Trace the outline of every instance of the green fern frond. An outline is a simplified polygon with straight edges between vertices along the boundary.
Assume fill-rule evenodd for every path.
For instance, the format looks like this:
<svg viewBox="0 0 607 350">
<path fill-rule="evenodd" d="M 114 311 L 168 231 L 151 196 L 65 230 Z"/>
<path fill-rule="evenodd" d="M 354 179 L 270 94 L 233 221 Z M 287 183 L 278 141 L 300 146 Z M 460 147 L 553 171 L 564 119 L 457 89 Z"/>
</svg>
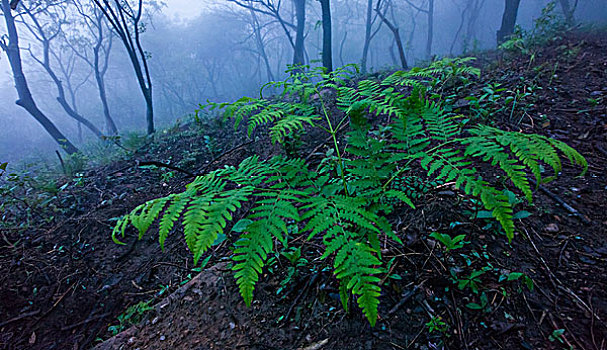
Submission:
<svg viewBox="0 0 607 350">
<path fill-rule="evenodd" d="M 586 159 L 577 151 L 563 142 L 561 141 L 550 138 L 547 138 L 548 142 L 550 142 L 552 146 L 556 148 L 564 154 L 568 159 L 572 165 L 577 165 L 583 168 L 582 172 L 579 176 L 584 176 L 588 169 L 588 164 Z"/>
<path fill-rule="evenodd" d="M 341 284 L 345 284 L 347 290 L 351 290 L 352 294 L 357 296 L 357 303 L 372 326 L 374 326 L 377 320 L 379 300 L 381 290 L 379 286 L 380 278 L 376 276 L 382 271 L 376 267 L 381 265 L 381 261 L 374 255 L 375 250 L 364 244 L 353 241 L 349 241 L 342 245 L 337 254 L 334 264 L 335 269 L 334 273 Z"/>
<path fill-rule="evenodd" d="M 165 212 L 160 221 L 159 226 L 159 243 L 164 251 L 164 245 L 169 233 L 173 228 L 175 223 L 179 218 L 181 214 L 187 205 L 191 198 L 180 194 L 176 194 L 165 197 L 170 200 L 168 209 Z"/>
<path fill-rule="evenodd" d="M 287 221 L 298 222 L 300 217 L 298 211 L 291 202 L 295 197 L 287 192 L 283 191 L 263 200 L 257 202 L 258 206 L 252 209 L 252 214 L 248 218 L 254 221 L 246 227 L 246 232 L 235 244 L 236 248 L 233 259 L 236 264 L 233 268 L 240 292 L 247 305 L 251 305 L 255 285 L 261 273 L 268 255 L 273 249 L 272 237 L 276 238 L 286 246 L 288 234 L 288 228 Z"/>
<path fill-rule="evenodd" d="M 299 130 L 303 129 L 305 123 L 306 124 L 312 126 L 314 125 L 314 120 L 318 119 L 317 117 L 309 115 L 295 115 L 291 114 L 285 116 L 281 119 L 275 122 L 273 126 L 270 129 L 270 133 L 271 139 L 273 143 L 282 143 L 287 136 Z"/>
<path fill-rule="evenodd" d="M 422 117 L 427 126 L 429 135 L 435 140 L 442 142 L 446 142 L 457 135 L 461 131 L 455 122 L 453 122 L 454 118 L 446 115 L 445 111 L 435 102 L 427 101 L 422 110 Z"/>
</svg>

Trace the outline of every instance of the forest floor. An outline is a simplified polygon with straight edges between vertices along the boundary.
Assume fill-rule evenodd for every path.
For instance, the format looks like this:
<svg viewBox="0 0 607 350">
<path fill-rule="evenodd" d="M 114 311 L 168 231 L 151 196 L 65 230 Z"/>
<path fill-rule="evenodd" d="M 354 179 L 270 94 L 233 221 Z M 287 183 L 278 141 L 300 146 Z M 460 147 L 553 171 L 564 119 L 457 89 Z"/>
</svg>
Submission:
<svg viewBox="0 0 607 350">
<path fill-rule="evenodd" d="M 395 259 L 384 281 L 377 325 L 372 329 L 356 307 L 343 311 L 332 272 L 304 267 L 295 272 L 285 259 L 277 259 L 273 274 L 264 275 L 256 288 L 254 306 L 246 308 L 227 264 L 231 251 L 224 245 L 215 246 L 202 272 L 192 267 L 192 260 L 181 234 L 172 234 L 163 253 L 153 233 L 138 241 L 134 232 L 127 236 L 126 246 L 117 245 L 109 238 L 114 220 L 145 201 L 182 190 L 192 177 L 149 165 L 146 161 L 170 162 L 194 174 L 235 163 L 256 153 L 265 158 L 284 151 L 266 141 L 248 142 L 243 133 L 218 122 L 208 122 L 203 127 L 173 128 L 127 159 L 88 170 L 77 181 L 64 178 L 62 190 L 57 195 L 54 219 L 47 223 L 40 219 L 23 229 L 0 228 L 0 347 L 8 349 L 171 349 L 537 349 L 607 349 L 607 117 L 607 35 L 603 33 L 572 33 L 543 47 L 534 56 L 493 54 L 480 57 L 481 79 L 453 94 L 481 97 L 497 84 L 524 97 L 515 112 L 492 105 L 491 123 L 505 129 L 545 135 L 566 142 L 588 158 L 589 170 L 585 177 L 578 177 L 578 169 L 565 167 L 560 177 L 535 192 L 534 206 L 523 207 L 532 215 L 517 222 L 517 233 L 511 245 L 486 222 L 470 222 L 452 191 L 439 191 L 429 194 L 416 212 L 401 208 L 396 227 L 406 246 L 386 246 L 384 261 Z M 448 257 L 427 234 L 436 231 L 452 234 L 465 233 L 470 243 Z M 466 275 L 488 266 L 492 269 L 481 278 L 482 294 L 456 288 L 451 272 Z M 535 283 L 532 291 L 519 281 L 500 281 L 499 276 L 522 271 Z M 322 142 L 320 138 L 306 140 L 300 150 L 304 156 Z M 459 112 L 466 113 L 470 103 L 462 99 Z M 478 310 L 469 303 L 483 306 Z"/>
</svg>

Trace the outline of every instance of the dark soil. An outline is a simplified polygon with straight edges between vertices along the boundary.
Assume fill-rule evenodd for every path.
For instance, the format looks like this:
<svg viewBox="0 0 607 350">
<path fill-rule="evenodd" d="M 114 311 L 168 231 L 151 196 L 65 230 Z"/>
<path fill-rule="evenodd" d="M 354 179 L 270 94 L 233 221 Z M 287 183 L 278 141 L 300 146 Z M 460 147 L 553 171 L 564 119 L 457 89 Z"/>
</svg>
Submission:
<svg viewBox="0 0 607 350">
<path fill-rule="evenodd" d="M 416 212 L 403 209 L 393 218 L 405 247 L 385 242 L 384 261 L 395 259 L 390 272 L 401 279 L 385 278 L 377 325 L 372 329 L 354 304 L 348 314 L 343 310 L 331 272 L 309 263 L 289 278 L 287 260 L 279 258 L 257 286 L 252 308 L 246 308 L 228 268 L 222 261 L 231 254 L 223 244 L 215 248 L 207 269 L 197 276 L 192 270 L 192 260 L 179 231 L 173 235 L 162 252 L 152 232 L 139 242 L 131 231 L 124 246 L 115 245 L 110 238 L 113 220 L 144 201 L 181 190 L 190 179 L 179 172 L 172 180 L 162 181 L 161 171 L 139 167 L 131 159 L 88 171 L 83 187 L 69 185 L 64 198 L 77 202 L 78 210 L 57 214 L 54 221 L 25 230 L 2 230 L 0 293 L 0 346 L 9 349 L 88 349 L 96 345 L 102 349 L 442 349 L 605 349 L 607 345 L 607 140 L 607 36 L 603 33 L 576 33 L 556 41 L 540 50 L 531 63 L 526 56 L 502 57 L 484 62 L 482 79 L 458 94 L 480 96 L 486 83 L 499 83 L 508 90 L 530 91 L 533 95 L 523 99 L 513 114 L 509 109 L 491 116 L 491 122 L 502 128 L 542 134 L 564 141 L 582 153 L 590 163 L 588 174 L 578 178 L 579 169 L 566 167 L 559 178 L 536 191 L 533 207 L 522 208 L 533 214 L 517 223 L 518 234 L 511 245 L 484 221 L 471 221 L 464 212 L 470 205 L 452 191 L 437 191 L 427 196 Z M 264 157 L 282 151 L 266 142 L 245 143 L 242 133 L 234 134 L 231 128 L 204 127 L 205 134 L 219 141 L 219 150 L 212 155 L 198 131 L 170 134 L 135 155 L 134 159 L 173 162 L 193 173 L 237 162 L 255 153 Z M 118 316 L 140 301 L 151 301 L 155 308 L 143 315 L 143 321 L 113 338 L 107 326 L 119 324 Z M 447 255 L 427 235 L 434 231 L 467 235 L 470 244 Z M 480 293 L 457 289 L 452 276 L 464 277 L 486 266 L 492 269 L 481 276 Z M 531 292 L 519 281 L 499 281 L 499 276 L 522 271 L 533 279 L 535 287 Z M 439 316 L 450 327 L 442 332 L 429 332 L 430 315 Z M 315 242 L 299 242 L 306 257 L 317 256 Z M 303 147 L 307 155 L 323 139 L 307 137 Z M 484 310 L 472 310 L 467 303 L 481 303 L 483 292 L 487 301 Z M 563 201 L 580 213 L 576 216 L 556 201 Z M 289 281 L 280 294 L 276 294 L 284 280 Z M 464 102 L 460 112 L 468 113 Z"/>
</svg>

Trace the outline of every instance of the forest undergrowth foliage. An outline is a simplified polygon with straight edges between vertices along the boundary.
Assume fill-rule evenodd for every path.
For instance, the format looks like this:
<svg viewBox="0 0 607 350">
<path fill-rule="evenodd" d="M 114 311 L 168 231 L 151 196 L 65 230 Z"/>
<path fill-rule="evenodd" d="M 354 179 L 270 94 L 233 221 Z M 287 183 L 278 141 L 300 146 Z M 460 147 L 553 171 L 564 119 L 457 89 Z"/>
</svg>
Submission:
<svg viewBox="0 0 607 350">
<path fill-rule="evenodd" d="M 249 134 L 265 125 L 273 142 L 286 143 L 289 139 L 313 128 L 324 130 L 329 136 L 330 149 L 319 163 L 296 157 L 279 156 L 266 160 L 254 156 L 246 159 L 237 166 L 227 166 L 196 178 L 184 191 L 144 203 L 119 220 L 111 236 L 118 243 L 130 224 L 138 230 L 140 239 L 157 222 L 161 246 L 178 223 L 182 226 L 186 242 L 197 263 L 219 237 L 226 236 L 233 245 L 233 272 L 246 305 L 251 305 L 255 287 L 270 255 L 287 249 L 292 240 L 301 237 L 322 242 L 324 250 L 319 258 L 331 262 L 338 282 L 342 305 L 347 310 L 350 298 L 355 300 L 372 326 L 377 322 L 380 293 L 380 276 L 386 269 L 379 243 L 385 238 L 404 244 L 394 231 L 390 216 L 396 208 L 404 205 L 415 211 L 415 194 L 436 183 L 452 187 L 471 197 L 499 223 L 508 241 L 514 238 L 513 205 L 507 194 L 510 190 L 519 193 L 531 204 L 534 184 L 541 184 L 554 179 L 561 170 L 563 157 L 586 170 L 586 160 L 575 150 L 562 142 L 542 136 L 501 130 L 490 126 L 472 123 L 470 119 L 450 112 L 449 100 L 442 97 L 444 91 L 459 84 L 466 84 L 480 75 L 480 70 L 469 65 L 471 58 L 438 60 L 427 67 L 395 72 L 382 80 L 363 79 L 353 86 L 351 78 L 355 73 L 350 66 L 329 74 L 316 70 L 293 70 L 288 81 L 270 83 L 265 87 L 283 92 L 271 99 L 245 97 L 233 103 L 206 105 L 204 109 L 218 109 L 237 126 L 246 122 Z M 246 216 L 236 222 L 236 217 L 245 202 L 249 202 Z M 338 134 L 343 129 L 349 130 L 345 139 Z M 553 170 L 546 176 L 544 168 Z"/>
</svg>

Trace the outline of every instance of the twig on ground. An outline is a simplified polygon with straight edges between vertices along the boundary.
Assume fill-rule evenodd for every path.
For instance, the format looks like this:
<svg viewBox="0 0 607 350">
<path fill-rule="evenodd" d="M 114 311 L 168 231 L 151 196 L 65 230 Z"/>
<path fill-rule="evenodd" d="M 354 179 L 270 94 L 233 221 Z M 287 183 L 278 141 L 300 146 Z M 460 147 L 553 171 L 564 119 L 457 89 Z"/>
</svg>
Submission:
<svg viewBox="0 0 607 350">
<path fill-rule="evenodd" d="M 36 310 L 31 312 L 25 313 L 13 318 L 6 321 L 1 322 L 0 324 L 0 328 L 1 328 L 9 324 L 20 320 L 26 318 L 34 316 L 40 313 L 40 310 Z"/>
<path fill-rule="evenodd" d="M 530 183 L 539 188 L 543 192 L 573 215 L 579 218 L 582 222 L 586 224 L 590 224 L 591 222 L 587 217 L 583 215 L 576 209 L 563 200 L 563 199 L 540 184 L 539 187 L 536 182 L 532 179 L 530 179 Z"/>
<path fill-rule="evenodd" d="M 49 310 L 48 310 L 40 317 L 34 322 L 34 325 L 38 324 L 40 321 L 50 314 L 65 297 L 68 293 L 70 291 L 71 291 L 76 284 L 78 282 L 74 282 L 59 298 L 52 306 Z"/>
<path fill-rule="evenodd" d="M 61 331 L 67 331 L 88 323 L 95 320 L 106 317 L 110 315 L 110 313 L 106 313 L 99 315 L 91 317 L 90 317 L 80 322 L 75 323 L 71 325 L 65 326 L 61 328 Z"/>
<path fill-rule="evenodd" d="M 567 294 L 574 299 L 576 305 L 585 311 L 591 314 L 593 318 L 600 322 L 603 327 L 605 327 L 605 325 L 600 317 L 574 292 L 570 288 L 565 286 L 552 271 L 538 249 L 531 237 L 526 230 L 522 230 L 525 232 L 525 235 L 531 244 L 547 272 L 554 285 L 555 281 L 558 285 L 557 288 L 563 291 Z"/>
<path fill-rule="evenodd" d="M 252 140 L 234 147 L 224 152 L 216 157 L 207 164 L 202 169 L 196 176 L 200 176 L 205 174 L 208 168 L 218 160 L 235 151 L 251 144 L 255 142 Z"/>
<path fill-rule="evenodd" d="M 424 280 L 413 288 L 410 292 L 406 293 L 398 303 L 389 310 L 387 314 L 387 318 L 391 317 L 394 313 L 395 313 L 406 303 L 416 294 L 420 287 L 422 287 L 426 280 Z"/>
</svg>

